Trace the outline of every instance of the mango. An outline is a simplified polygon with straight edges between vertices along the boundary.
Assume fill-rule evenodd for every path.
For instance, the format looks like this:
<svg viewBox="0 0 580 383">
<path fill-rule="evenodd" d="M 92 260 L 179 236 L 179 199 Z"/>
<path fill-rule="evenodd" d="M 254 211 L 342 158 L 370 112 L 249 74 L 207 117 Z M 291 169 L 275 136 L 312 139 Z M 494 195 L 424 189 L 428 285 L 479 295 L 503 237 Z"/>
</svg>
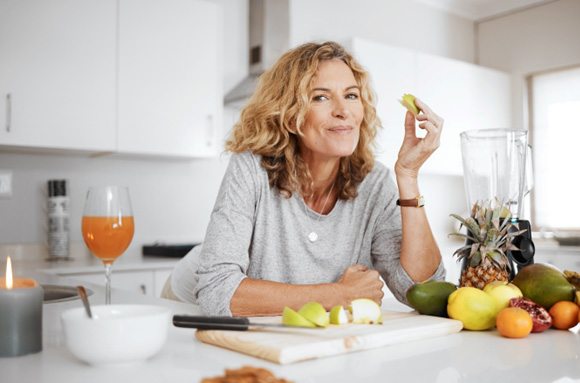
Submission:
<svg viewBox="0 0 580 383">
<path fill-rule="evenodd" d="M 525 297 L 530 299 L 548 310 L 556 303 L 560 301 L 574 301 L 575 297 L 575 287 L 567 281 L 563 273 L 553 266 L 541 263 L 537 263 L 522 268 L 513 280 L 512 283 L 520 289 Z"/>
<path fill-rule="evenodd" d="M 447 317 L 447 308 L 448 298 L 450 294 L 457 290 L 457 286 L 449 282 L 441 281 L 426 281 L 428 282 L 418 283 L 409 288 L 406 294 L 406 297 L 410 305 L 421 314 L 443 317 Z"/>
</svg>

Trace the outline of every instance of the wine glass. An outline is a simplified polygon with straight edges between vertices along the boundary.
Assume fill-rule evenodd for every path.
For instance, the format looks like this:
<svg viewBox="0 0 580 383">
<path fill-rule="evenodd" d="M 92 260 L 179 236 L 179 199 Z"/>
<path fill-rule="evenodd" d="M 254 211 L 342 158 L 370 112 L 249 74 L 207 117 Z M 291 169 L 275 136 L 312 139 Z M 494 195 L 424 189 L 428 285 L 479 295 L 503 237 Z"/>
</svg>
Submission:
<svg viewBox="0 0 580 383">
<path fill-rule="evenodd" d="M 127 248 L 132 240 L 134 232 L 134 222 L 129 193 L 127 187 L 109 186 L 89 188 L 86 198 L 82 220 L 82 232 L 85 243 L 93 255 L 101 259 L 105 267 L 106 289 L 105 304 L 111 304 L 111 265 Z"/>
</svg>

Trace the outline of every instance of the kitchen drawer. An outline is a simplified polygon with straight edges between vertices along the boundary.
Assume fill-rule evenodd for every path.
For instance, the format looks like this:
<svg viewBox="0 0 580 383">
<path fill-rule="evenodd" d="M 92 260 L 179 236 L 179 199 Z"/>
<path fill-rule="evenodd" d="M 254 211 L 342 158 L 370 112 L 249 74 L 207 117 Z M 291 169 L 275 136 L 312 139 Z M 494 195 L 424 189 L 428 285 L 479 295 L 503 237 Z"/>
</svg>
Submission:
<svg viewBox="0 0 580 383">
<path fill-rule="evenodd" d="M 153 295 L 155 292 L 154 271 L 116 271 L 113 269 L 111 280 L 112 289 L 117 289 L 135 292 L 145 295 Z M 81 282 L 86 282 L 104 286 L 105 284 L 105 278 L 104 271 L 97 273 L 83 273 L 69 274 L 63 275 L 69 278 Z"/>
</svg>

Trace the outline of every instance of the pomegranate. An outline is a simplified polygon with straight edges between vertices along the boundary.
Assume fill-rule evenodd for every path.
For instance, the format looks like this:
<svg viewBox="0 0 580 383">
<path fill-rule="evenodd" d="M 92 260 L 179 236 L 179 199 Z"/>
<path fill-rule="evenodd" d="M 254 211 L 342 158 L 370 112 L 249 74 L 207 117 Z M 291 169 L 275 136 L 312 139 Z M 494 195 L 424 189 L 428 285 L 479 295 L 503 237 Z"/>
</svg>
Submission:
<svg viewBox="0 0 580 383">
<path fill-rule="evenodd" d="M 509 307 L 516 307 L 521 308 L 528 312 L 532 318 L 533 324 L 532 333 L 537 333 L 542 332 L 551 327 L 552 323 L 552 319 L 549 313 L 541 306 L 537 304 L 531 300 L 526 298 L 512 298 L 509 302 Z"/>
</svg>

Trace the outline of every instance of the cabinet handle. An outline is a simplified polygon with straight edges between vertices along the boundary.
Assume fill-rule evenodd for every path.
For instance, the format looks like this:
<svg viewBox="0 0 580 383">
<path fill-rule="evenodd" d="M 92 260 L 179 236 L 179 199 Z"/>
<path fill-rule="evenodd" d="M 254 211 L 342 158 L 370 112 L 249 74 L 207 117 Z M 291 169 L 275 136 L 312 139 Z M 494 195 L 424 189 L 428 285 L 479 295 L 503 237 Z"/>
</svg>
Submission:
<svg viewBox="0 0 580 383">
<path fill-rule="evenodd" d="M 5 126 L 6 132 L 10 132 L 11 130 L 11 94 L 7 92 L 6 97 L 6 104 L 5 102 L 6 110 L 6 117 Z"/>
<path fill-rule="evenodd" d="M 147 293 L 147 289 L 145 284 L 141 284 L 140 287 L 140 289 L 143 295 L 146 295 Z"/>
<path fill-rule="evenodd" d="M 213 144 L 214 136 L 213 138 L 214 133 L 214 129 L 213 127 L 214 123 L 213 118 L 213 114 L 212 116 L 211 114 L 207 116 L 206 135 L 206 146 L 210 148 Z"/>
</svg>

